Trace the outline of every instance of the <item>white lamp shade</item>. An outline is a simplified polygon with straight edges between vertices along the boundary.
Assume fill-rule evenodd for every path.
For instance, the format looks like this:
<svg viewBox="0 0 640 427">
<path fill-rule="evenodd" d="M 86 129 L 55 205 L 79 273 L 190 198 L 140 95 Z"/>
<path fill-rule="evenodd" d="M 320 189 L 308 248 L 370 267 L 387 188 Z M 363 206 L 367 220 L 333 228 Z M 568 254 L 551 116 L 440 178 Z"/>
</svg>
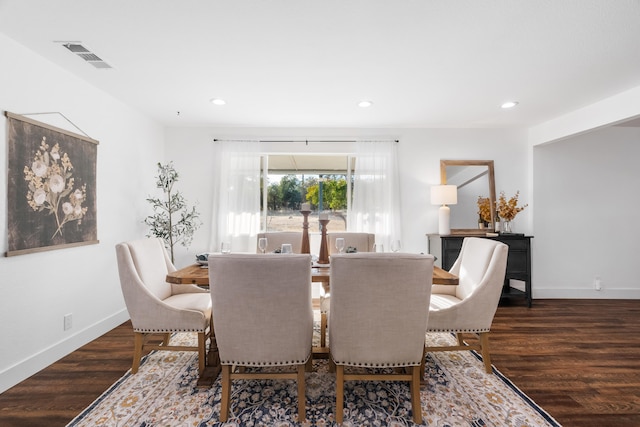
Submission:
<svg viewBox="0 0 640 427">
<path fill-rule="evenodd" d="M 431 186 L 431 204 L 440 205 L 448 205 L 457 204 L 457 187 L 454 185 L 440 185 L 436 186 Z"/>
</svg>

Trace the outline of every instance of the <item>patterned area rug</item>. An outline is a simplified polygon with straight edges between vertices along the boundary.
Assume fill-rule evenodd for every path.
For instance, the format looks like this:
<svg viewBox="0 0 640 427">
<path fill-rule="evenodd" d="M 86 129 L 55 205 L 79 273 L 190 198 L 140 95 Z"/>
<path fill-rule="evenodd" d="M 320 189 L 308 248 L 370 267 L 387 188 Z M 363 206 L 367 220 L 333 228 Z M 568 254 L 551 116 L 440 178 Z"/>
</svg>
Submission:
<svg viewBox="0 0 640 427">
<path fill-rule="evenodd" d="M 314 360 L 314 371 L 306 374 L 306 394 L 307 418 L 301 423 L 297 418 L 297 390 L 295 382 L 285 380 L 271 381 L 267 380 L 237 381 L 232 385 L 231 414 L 228 424 L 218 422 L 221 395 L 219 378 L 210 389 L 197 388 L 197 360 L 195 352 L 151 352 L 144 360 L 138 373 L 132 376 L 129 372 L 72 421 L 67 426 L 134 426 L 139 427 L 172 426 L 334 426 L 335 394 L 335 375 L 328 372 L 327 360 Z M 486 374 L 480 356 L 471 351 L 431 353 L 427 355 L 427 381 L 421 388 L 423 424 L 427 426 L 450 427 L 514 426 L 522 427 L 560 426 L 557 422 L 494 368 L 494 374 Z M 350 381 L 345 384 L 345 414 L 343 426 L 413 426 L 408 382 L 364 382 Z M 456 340 L 449 334 L 427 334 L 429 343 L 452 343 Z M 176 334 L 171 340 L 187 342 L 194 338 L 188 334 Z"/>
</svg>

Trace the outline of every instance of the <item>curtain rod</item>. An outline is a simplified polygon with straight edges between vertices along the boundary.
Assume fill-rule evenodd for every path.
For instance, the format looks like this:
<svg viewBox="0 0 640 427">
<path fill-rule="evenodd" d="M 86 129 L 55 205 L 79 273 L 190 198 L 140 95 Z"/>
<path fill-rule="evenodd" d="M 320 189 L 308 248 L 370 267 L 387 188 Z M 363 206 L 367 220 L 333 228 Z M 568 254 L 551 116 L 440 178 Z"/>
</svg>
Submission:
<svg viewBox="0 0 640 427">
<path fill-rule="evenodd" d="M 308 143 L 330 143 L 334 142 L 339 143 L 354 143 L 359 141 L 357 140 L 311 140 L 307 139 L 303 140 L 262 140 L 262 139 L 257 142 L 264 143 L 304 143 L 308 145 Z M 247 141 L 247 139 L 242 140 L 238 139 L 220 139 L 214 138 L 214 142 L 222 141 L 233 142 Z M 374 141 L 390 141 L 390 139 L 383 139 L 381 140 L 371 140 Z M 396 139 L 392 139 L 396 144 L 400 141 Z"/>
</svg>

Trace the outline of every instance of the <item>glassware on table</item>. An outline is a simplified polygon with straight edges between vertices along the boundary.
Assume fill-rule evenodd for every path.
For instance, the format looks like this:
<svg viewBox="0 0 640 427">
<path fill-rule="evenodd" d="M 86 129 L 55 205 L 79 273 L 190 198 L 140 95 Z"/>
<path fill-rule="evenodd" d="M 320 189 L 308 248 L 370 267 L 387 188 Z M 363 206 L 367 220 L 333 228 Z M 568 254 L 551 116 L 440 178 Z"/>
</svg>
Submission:
<svg viewBox="0 0 640 427">
<path fill-rule="evenodd" d="M 391 244 L 391 249 L 393 253 L 398 252 L 401 248 L 401 244 L 400 240 L 393 240 Z"/>
<path fill-rule="evenodd" d="M 343 252 L 345 248 L 345 239 L 343 238 L 336 238 L 335 242 L 335 246 L 339 253 L 343 253 Z"/>
<path fill-rule="evenodd" d="M 290 244 L 286 244 L 286 243 L 281 245 L 281 253 L 284 254 L 291 254 L 292 252 L 292 245 Z"/>
<path fill-rule="evenodd" d="M 267 246 L 267 238 L 259 238 L 258 242 L 258 246 L 262 253 L 264 254 L 266 250 Z"/>
<path fill-rule="evenodd" d="M 226 254 L 232 253 L 231 252 L 231 243 L 229 242 L 222 242 L 221 247 L 221 253 Z"/>
<path fill-rule="evenodd" d="M 381 243 L 375 243 L 373 246 L 373 252 L 377 252 L 380 253 L 384 252 L 384 245 Z"/>
</svg>

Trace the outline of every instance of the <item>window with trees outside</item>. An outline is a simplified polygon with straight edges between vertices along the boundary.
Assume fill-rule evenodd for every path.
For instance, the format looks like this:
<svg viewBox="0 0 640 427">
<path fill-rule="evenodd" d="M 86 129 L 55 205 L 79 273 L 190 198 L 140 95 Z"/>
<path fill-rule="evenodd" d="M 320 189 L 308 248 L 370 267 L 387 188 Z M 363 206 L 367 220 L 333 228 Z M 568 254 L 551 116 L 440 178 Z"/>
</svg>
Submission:
<svg viewBox="0 0 640 427">
<path fill-rule="evenodd" d="M 300 212 L 303 203 L 310 203 L 312 213 L 308 216 L 310 233 L 319 231 L 318 216 L 320 212 L 328 213 L 330 221 L 327 227 L 327 231 L 343 231 L 347 229 L 347 209 L 350 203 L 353 185 L 352 175 L 355 159 L 347 155 L 271 155 L 263 157 L 261 203 L 263 219 L 262 229 L 266 231 L 302 231 L 303 216 Z"/>
</svg>

